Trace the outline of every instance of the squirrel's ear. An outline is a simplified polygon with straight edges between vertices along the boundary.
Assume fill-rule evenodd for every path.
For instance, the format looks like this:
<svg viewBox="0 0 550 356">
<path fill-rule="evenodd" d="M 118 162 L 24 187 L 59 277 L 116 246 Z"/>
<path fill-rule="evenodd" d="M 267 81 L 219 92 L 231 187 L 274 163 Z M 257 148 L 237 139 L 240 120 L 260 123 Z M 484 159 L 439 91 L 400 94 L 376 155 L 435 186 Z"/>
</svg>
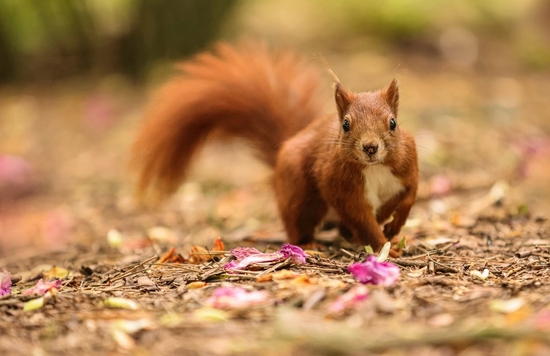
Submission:
<svg viewBox="0 0 550 356">
<path fill-rule="evenodd" d="M 384 91 L 383 95 L 389 105 L 395 114 L 397 115 L 399 100 L 399 92 L 398 85 L 396 79 L 394 79 L 390 84 L 388 88 Z"/>
<path fill-rule="evenodd" d="M 354 94 L 344 89 L 340 83 L 336 83 L 335 88 L 335 101 L 337 106 L 337 110 L 340 118 L 343 118 L 349 107 L 351 102 L 354 98 Z"/>
</svg>

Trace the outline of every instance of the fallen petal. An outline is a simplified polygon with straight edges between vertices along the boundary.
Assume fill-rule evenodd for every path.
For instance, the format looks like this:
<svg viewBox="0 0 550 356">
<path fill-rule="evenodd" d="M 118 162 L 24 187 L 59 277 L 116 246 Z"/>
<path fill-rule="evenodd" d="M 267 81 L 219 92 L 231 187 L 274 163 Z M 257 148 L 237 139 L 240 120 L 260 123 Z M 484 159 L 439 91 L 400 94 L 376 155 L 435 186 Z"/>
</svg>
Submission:
<svg viewBox="0 0 550 356">
<path fill-rule="evenodd" d="M 0 183 L 18 184 L 23 183 L 28 179 L 29 175 L 32 171 L 32 166 L 26 161 L 19 157 L 10 155 L 0 154 Z"/>
<path fill-rule="evenodd" d="M 376 256 L 372 255 L 369 255 L 364 263 L 354 263 L 348 267 L 348 271 L 360 282 L 364 284 L 370 283 L 371 284 L 377 284 L 385 286 L 391 286 L 398 280 L 400 273 L 399 267 L 390 262 L 379 262 Z"/>
<path fill-rule="evenodd" d="M 488 269 L 484 269 L 483 272 L 481 272 L 477 270 L 472 270 L 470 273 L 471 276 L 483 280 L 487 279 L 489 275 L 489 271 Z"/>
<path fill-rule="evenodd" d="M 285 258 L 283 254 L 279 252 L 275 252 L 273 253 L 263 253 L 253 254 L 248 256 L 241 260 L 232 261 L 225 265 L 224 268 L 226 270 L 239 270 L 246 269 L 248 266 L 260 263 L 264 263 L 280 261 L 284 260 Z"/>
<path fill-rule="evenodd" d="M 220 287 L 215 290 L 210 298 L 206 302 L 206 304 L 214 308 L 223 309 L 230 309 L 235 308 L 240 309 L 262 304 L 265 304 L 268 300 L 268 294 L 263 291 L 248 291 L 241 287 Z"/>
<path fill-rule="evenodd" d="M 360 302 L 368 298 L 368 289 L 363 285 L 357 285 L 349 290 L 349 291 L 339 296 L 328 308 L 330 313 L 337 314 L 341 313 L 347 310 L 353 308 Z"/>
<path fill-rule="evenodd" d="M 61 284 L 61 280 L 54 280 L 46 282 L 42 279 L 40 279 L 36 284 L 35 286 L 22 292 L 22 295 L 42 295 L 49 291 L 53 289 L 57 289 L 59 288 Z"/>
<path fill-rule="evenodd" d="M 390 250 L 391 246 L 391 242 L 387 241 L 389 242 L 386 242 L 379 253 L 377 257 L 377 260 L 380 262 L 386 261 L 389 255 Z"/>
<path fill-rule="evenodd" d="M 241 260 L 251 255 L 260 254 L 261 254 L 261 252 L 255 248 L 249 247 L 237 247 L 230 250 L 231 255 L 232 255 L 239 260 Z"/>
<path fill-rule="evenodd" d="M 11 294 L 11 290 L 10 288 L 12 283 L 11 278 L 11 273 L 6 269 L 2 269 L 0 272 L 0 297 Z"/>
<path fill-rule="evenodd" d="M 303 250 L 303 249 L 297 246 L 289 244 L 284 244 L 281 248 L 279 252 L 282 253 L 285 258 L 290 258 L 296 263 L 301 264 L 305 264 L 306 262 L 306 257 L 309 257 L 308 256 Z"/>
</svg>

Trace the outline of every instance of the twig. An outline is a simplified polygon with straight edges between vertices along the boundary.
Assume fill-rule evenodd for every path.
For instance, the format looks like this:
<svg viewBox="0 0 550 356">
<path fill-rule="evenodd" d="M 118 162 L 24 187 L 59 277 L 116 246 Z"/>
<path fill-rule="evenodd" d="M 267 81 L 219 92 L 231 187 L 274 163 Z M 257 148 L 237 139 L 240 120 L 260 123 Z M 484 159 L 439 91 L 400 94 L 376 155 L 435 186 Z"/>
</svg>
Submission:
<svg viewBox="0 0 550 356">
<path fill-rule="evenodd" d="M 437 261 L 436 261 L 432 258 L 430 253 L 428 253 L 428 257 L 430 261 L 439 266 L 441 271 L 454 273 L 458 273 L 459 272 L 458 270 L 454 268 L 441 263 Z"/>
<path fill-rule="evenodd" d="M 520 258 L 525 258 L 531 256 L 533 253 L 538 251 L 538 249 L 534 249 L 532 250 L 528 250 L 515 253 L 515 257 Z"/>
<path fill-rule="evenodd" d="M 125 272 L 118 276 L 114 277 L 110 279 L 110 283 L 127 277 L 134 274 L 141 272 L 141 270 L 136 270 L 140 267 L 142 267 L 147 264 L 151 261 L 158 258 L 159 257 L 155 255 L 139 263 L 126 272 Z"/>
<path fill-rule="evenodd" d="M 292 264 L 292 260 L 289 258 L 277 264 L 258 274 L 257 277 L 258 278 L 262 276 L 272 272 L 282 267 L 284 267 L 288 266 Z"/>
<path fill-rule="evenodd" d="M 418 267 L 420 268 L 428 266 L 426 262 L 414 261 L 413 261 L 401 259 L 390 259 L 390 261 L 401 266 L 406 267 Z"/>
</svg>

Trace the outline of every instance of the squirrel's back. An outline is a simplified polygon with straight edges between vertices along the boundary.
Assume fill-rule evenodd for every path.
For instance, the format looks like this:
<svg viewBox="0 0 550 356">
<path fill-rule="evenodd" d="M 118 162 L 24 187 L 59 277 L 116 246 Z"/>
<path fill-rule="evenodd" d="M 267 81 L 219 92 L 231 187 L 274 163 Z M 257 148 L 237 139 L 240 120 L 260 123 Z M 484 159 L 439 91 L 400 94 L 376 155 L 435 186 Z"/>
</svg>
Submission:
<svg viewBox="0 0 550 356">
<path fill-rule="evenodd" d="M 317 95 L 319 71 L 291 52 L 276 52 L 268 50 L 266 45 L 255 43 L 245 43 L 235 47 L 227 44 L 218 44 L 213 51 L 200 54 L 178 66 L 184 73 L 174 78 L 158 91 L 147 112 L 145 121 L 133 146 L 133 165 L 138 172 L 138 195 L 148 198 L 162 198 L 175 191 L 184 179 L 194 153 L 198 150 L 211 132 L 216 131 L 228 136 L 241 137 L 249 141 L 261 160 L 274 167 L 278 150 L 284 141 L 295 134 L 320 115 L 322 106 Z"/>
</svg>

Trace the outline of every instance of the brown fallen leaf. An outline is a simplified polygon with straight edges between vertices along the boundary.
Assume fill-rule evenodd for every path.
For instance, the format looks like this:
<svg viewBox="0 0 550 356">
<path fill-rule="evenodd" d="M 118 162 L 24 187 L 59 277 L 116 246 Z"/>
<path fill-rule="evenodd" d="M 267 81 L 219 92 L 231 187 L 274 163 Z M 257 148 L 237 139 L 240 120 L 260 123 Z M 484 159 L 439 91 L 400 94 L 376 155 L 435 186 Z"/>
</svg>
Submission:
<svg viewBox="0 0 550 356">
<path fill-rule="evenodd" d="M 293 279 L 297 277 L 298 275 L 294 272 L 291 270 L 285 269 L 276 272 L 272 274 L 272 279 L 275 280 L 282 280 Z"/>
<path fill-rule="evenodd" d="M 190 255 L 188 261 L 189 263 L 194 264 L 199 264 L 201 263 L 210 261 L 213 257 L 206 248 L 196 245 L 197 246 L 193 246 L 190 250 Z"/>
<path fill-rule="evenodd" d="M 222 237 L 217 237 L 214 241 L 212 251 L 225 251 L 225 246 L 221 238 Z"/>
<path fill-rule="evenodd" d="M 213 241 L 213 246 L 211 250 L 209 250 L 201 246 L 196 245 L 191 248 L 189 257 L 188 262 L 194 264 L 198 264 L 210 261 L 215 257 L 221 252 L 225 251 L 225 246 L 223 242 L 219 236 Z"/>
<path fill-rule="evenodd" d="M 161 256 L 157 262 L 158 263 L 165 263 L 171 259 L 175 252 L 175 248 L 172 247 L 172 248 L 162 256 Z"/>
<path fill-rule="evenodd" d="M 169 251 L 162 256 L 161 257 L 160 259 L 156 262 L 160 264 L 165 263 L 186 263 L 186 261 L 184 257 L 179 254 L 176 253 L 175 248 L 171 247 Z"/>
<path fill-rule="evenodd" d="M 60 267 L 54 266 L 48 271 L 44 272 L 43 273 L 43 277 L 47 279 L 56 278 L 62 279 L 69 278 L 71 277 L 71 273 L 66 269 Z"/>
</svg>

